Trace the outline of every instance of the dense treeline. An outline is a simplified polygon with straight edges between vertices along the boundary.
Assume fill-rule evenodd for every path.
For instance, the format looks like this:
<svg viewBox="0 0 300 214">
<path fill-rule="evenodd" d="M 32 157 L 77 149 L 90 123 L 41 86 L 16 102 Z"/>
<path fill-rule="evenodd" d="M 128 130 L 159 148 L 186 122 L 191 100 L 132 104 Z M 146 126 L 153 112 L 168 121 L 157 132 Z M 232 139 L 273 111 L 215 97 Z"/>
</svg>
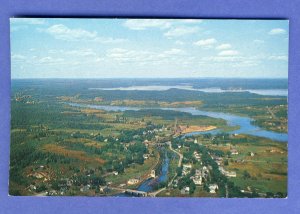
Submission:
<svg viewBox="0 0 300 214">
<path fill-rule="evenodd" d="M 40 103 L 31 105 L 27 105 L 22 103 L 13 101 L 11 111 L 11 129 L 20 128 L 27 128 L 31 125 L 39 125 L 46 124 L 52 128 L 61 128 L 84 129 L 92 129 L 99 130 L 111 127 L 111 126 L 98 124 L 101 120 L 94 116 L 89 116 L 82 114 L 67 114 L 61 113 L 66 110 L 63 105 L 47 103 Z M 87 119 L 89 123 L 83 123 L 83 121 L 87 121 Z"/>
<path fill-rule="evenodd" d="M 209 117 L 203 116 L 196 116 L 189 113 L 176 111 L 170 110 L 152 109 L 143 109 L 138 111 L 128 110 L 126 111 L 122 114 L 126 117 L 142 117 L 151 116 L 162 117 L 163 119 L 170 120 L 174 120 L 175 118 L 184 119 L 190 119 L 197 118 L 202 119 L 206 119 Z"/>
<path fill-rule="evenodd" d="M 14 96 L 19 91 L 25 92 L 31 89 L 30 93 L 38 100 L 54 100 L 59 96 L 77 96 L 81 99 L 93 99 L 96 97 L 101 97 L 106 101 L 130 99 L 135 100 L 151 100 L 171 102 L 182 101 L 203 101 L 205 107 L 213 107 L 233 105 L 244 106 L 248 105 L 265 106 L 279 105 L 287 103 L 286 97 L 280 97 L 283 99 L 272 99 L 274 96 L 263 96 L 246 92 L 236 93 L 208 93 L 196 91 L 173 89 L 165 91 L 129 91 L 89 90 L 89 88 L 106 87 L 110 88 L 115 87 L 153 84 L 153 80 L 138 81 L 134 80 L 112 80 L 110 81 L 104 80 L 25 80 L 14 80 L 12 84 L 12 91 Z M 196 87 L 219 87 L 227 89 L 228 88 L 249 88 L 253 89 L 257 88 L 261 89 L 278 88 L 287 88 L 287 80 L 250 80 L 245 79 L 233 80 L 228 79 L 224 80 L 220 79 L 218 80 L 189 80 L 187 81 Z M 155 84 L 158 85 L 174 85 L 183 80 L 161 80 Z"/>
</svg>

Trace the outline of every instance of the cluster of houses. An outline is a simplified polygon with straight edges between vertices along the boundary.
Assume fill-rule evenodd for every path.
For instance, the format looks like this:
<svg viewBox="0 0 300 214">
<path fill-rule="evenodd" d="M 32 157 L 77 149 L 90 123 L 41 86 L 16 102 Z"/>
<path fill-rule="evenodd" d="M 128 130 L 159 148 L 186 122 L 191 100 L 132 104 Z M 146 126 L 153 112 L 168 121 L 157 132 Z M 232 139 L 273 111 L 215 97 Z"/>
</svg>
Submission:
<svg viewBox="0 0 300 214">
<path fill-rule="evenodd" d="M 209 167 L 205 166 L 201 167 L 203 168 L 197 169 L 195 170 L 195 174 L 189 178 L 194 182 L 195 185 L 199 185 L 199 186 L 203 184 L 204 182 L 204 180 L 208 180 L 209 172 Z M 183 168 L 182 175 L 184 175 L 184 176 L 190 173 L 192 168 L 192 165 L 190 164 L 183 164 Z M 189 187 L 184 187 L 181 192 L 182 194 L 186 194 L 189 190 Z M 177 180 L 175 180 L 175 184 L 174 187 L 178 186 L 177 185 Z M 211 192 L 214 193 L 216 192 Z"/>
<path fill-rule="evenodd" d="M 195 175 L 191 177 L 191 178 L 195 184 L 196 185 L 202 185 L 202 171 L 197 169 L 196 168 Z"/>
<path fill-rule="evenodd" d="M 184 176 L 190 173 L 192 168 L 192 165 L 190 164 L 183 164 L 182 172 L 182 176 L 183 174 Z"/>
<path fill-rule="evenodd" d="M 194 151 L 193 155 L 197 161 L 201 161 L 201 155 L 196 151 Z"/>
<path fill-rule="evenodd" d="M 227 171 L 221 166 L 219 166 L 219 169 L 221 173 L 227 177 L 236 177 L 236 175 L 237 175 L 235 171 Z"/>
</svg>

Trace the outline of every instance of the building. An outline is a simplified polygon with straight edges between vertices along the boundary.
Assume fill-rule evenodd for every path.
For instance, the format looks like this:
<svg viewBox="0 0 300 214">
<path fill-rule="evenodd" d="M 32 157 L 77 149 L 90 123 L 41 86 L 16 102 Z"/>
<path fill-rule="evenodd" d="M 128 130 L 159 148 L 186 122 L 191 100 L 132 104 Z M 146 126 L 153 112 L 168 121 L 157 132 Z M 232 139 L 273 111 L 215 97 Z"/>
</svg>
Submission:
<svg viewBox="0 0 300 214">
<path fill-rule="evenodd" d="M 217 192 L 216 191 L 218 190 L 218 185 L 216 184 L 210 184 L 209 187 L 209 192 L 213 194 Z"/>
<path fill-rule="evenodd" d="M 151 170 L 150 176 L 153 178 L 155 178 L 156 174 L 155 176 L 155 170 Z"/>
<path fill-rule="evenodd" d="M 226 172 L 225 176 L 230 177 L 236 177 L 237 175 L 235 171 L 227 171 L 227 174 Z"/>
<path fill-rule="evenodd" d="M 195 185 L 202 185 L 202 176 L 194 176 L 193 179 L 194 184 L 195 182 Z"/>
<path fill-rule="evenodd" d="M 223 167 L 219 167 L 220 172 L 227 177 L 236 177 L 236 172 L 232 171 L 226 171 Z"/>
<path fill-rule="evenodd" d="M 129 179 L 127 182 L 128 185 L 133 185 L 138 183 L 139 181 L 139 179 Z"/>
<path fill-rule="evenodd" d="M 89 191 L 90 187 L 89 183 L 88 185 L 86 185 L 80 188 L 81 193 L 82 192 L 86 192 Z"/>
<path fill-rule="evenodd" d="M 143 158 L 146 159 L 148 159 L 150 156 L 150 154 L 143 154 Z"/>
<path fill-rule="evenodd" d="M 239 154 L 237 150 L 235 149 L 233 149 L 229 152 L 231 152 L 231 155 L 238 155 Z"/>
<path fill-rule="evenodd" d="M 190 173 L 191 169 L 192 169 L 192 165 L 190 164 L 183 164 L 183 168 L 182 173 L 184 175 L 188 175 L 186 174 Z"/>
</svg>

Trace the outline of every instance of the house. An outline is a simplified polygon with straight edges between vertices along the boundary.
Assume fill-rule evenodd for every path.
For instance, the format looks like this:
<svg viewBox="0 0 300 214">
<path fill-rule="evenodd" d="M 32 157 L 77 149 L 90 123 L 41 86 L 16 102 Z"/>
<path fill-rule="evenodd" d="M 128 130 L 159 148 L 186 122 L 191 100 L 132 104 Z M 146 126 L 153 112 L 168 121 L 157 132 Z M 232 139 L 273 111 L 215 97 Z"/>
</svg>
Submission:
<svg viewBox="0 0 300 214">
<path fill-rule="evenodd" d="M 146 159 L 148 159 L 150 156 L 150 154 L 143 154 L 143 158 Z"/>
<path fill-rule="evenodd" d="M 183 164 L 183 169 L 187 168 L 185 169 L 191 169 L 192 167 L 192 165 L 190 164 Z"/>
<path fill-rule="evenodd" d="M 233 149 L 229 152 L 231 152 L 231 155 L 238 155 L 239 154 L 237 150 L 235 149 Z"/>
<path fill-rule="evenodd" d="M 109 187 L 105 186 L 99 186 L 99 189 L 100 193 L 104 193 L 105 194 L 109 192 L 110 191 Z"/>
<path fill-rule="evenodd" d="M 219 167 L 220 172 L 227 177 L 236 177 L 236 172 L 232 171 L 226 171 L 223 167 Z"/>
<path fill-rule="evenodd" d="M 151 170 L 150 176 L 153 178 L 157 177 L 156 176 L 155 170 Z"/>
<path fill-rule="evenodd" d="M 227 171 L 225 175 L 225 176 L 230 177 L 236 177 L 237 176 L 236 172 L 232 171 Z"/>
<path fill-rule="evenodd" d="M 139 179 L 129 179 L 127 182 L 128 185 L 133 185 L 138 183 L 139 181 Z"/>
<path fill-rule="evenodd" d="M 193 179 L 192 179 L 196 186 L 197 185 L 202 185 L 202 176 L 194 176 Z"/>
<path fill-rule="evenodd" d="M 202 176 L 202 174 L 201 170 L 197 169 L 195 171 L 195 176 Z"/>
<path fill-rule="evenodd" d="M 207 167 L 205 166 L 203 166 L 201 174 L 202 174 L 202 178 L 203 177 L 206 179 L 208 177 L 209 173 L 209 171 Z"/>
<path fill-rule="evenodd" d="M 114 175 L 118 175 L 118 172 L 117 171 L 113 171 L 112 174 Z"/>
<path fill-rule="evenodd" d="M 190 187 L 187 186 L 185 187 L 181 190 L 181 194 L 188 194 L 190 190 Z"/>
<path fill-rule="evenodd" d="M 253 157 L 255 154 L 252 152 L 250 152 L 250 156 Z"/>
<path fill-rule="evenodd" d="M 88 185 L 86 185 L 80 188 L 81 193 L 82 192 L 86 192 L 89 191 L 90 187 L 89 183 Z"/>
<path fill-rule="evenodd" d="M 190 173 L 192 166 L 191 164 L 183 164 L 183 168 L 182 173 L 184 175 L 188 175 L 186 174 Z"/>
<path fill-rule="evenodd" d="M 29 187 L 28 187 L 30 191 L 35 191 L 36 190 L 36 186 L 31 184 L 30 185 Z"/>
<path fill-rule="evenodd" d="M 210 184 L 209 187 L 209 192 L 213 194 L 217 192 L 216 191 L 218 190 L 218 185 L 216 184 Z"/>
</svg>

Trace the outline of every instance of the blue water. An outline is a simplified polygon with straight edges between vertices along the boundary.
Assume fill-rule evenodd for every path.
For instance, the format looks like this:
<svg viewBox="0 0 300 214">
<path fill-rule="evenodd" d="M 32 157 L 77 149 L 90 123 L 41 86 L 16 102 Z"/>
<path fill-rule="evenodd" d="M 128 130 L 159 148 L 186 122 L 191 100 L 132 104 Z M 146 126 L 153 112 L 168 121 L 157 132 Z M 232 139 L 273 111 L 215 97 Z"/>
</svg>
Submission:
<svg viewBox="0 0 300 214">
<path fill-rule="evenodd" d="M 257 126 L 251 124 L 252 119 L 247 117 L 243 117 L 231 114 L 219 112 L 212 112 L 199 110 L 195 108 L 190 107 L 186 108 L 157 108 L 155 109 L 170 110 L 184 112 L 189 113 L 193 115 L 199 115 L 206 116 L 214 118 L 220 118 L 226 120 L 228 125 L 233 126 L 237 126 L 241 127 L 237 130 L 229 132 L 227 133 L 245 134 L 249 134 L 249 135 L 262 137 L 277 141 L 286 142 L 288 141 L 288 135 L 284 133 L 279 133 L 265 130 Z M 99 109 L 107 111 L 121 111 L 132 110 L 136 111 L 142 109 L 137 107 L 117 106 L 92 105 L 87 104 L 69 103 L 69 105 L 77 107 L 83 107 L 88 108 Z M 195 132 L 186 134 L 186 136 L 189 136 L 208 133 L 215 134 L 222 132 L 223 131 L 218 129 L 206 132 Z"/>
<path fill-rule="evenodd" d="M 151 192 L 153 189 L 153 185 L 163 182 L 167 181 L 168 177 L 169 159 L 167 156 L 166 152 L 165 155 L 162 165 L 161 169 L 161 173 L 160 171 L 159 176 L 155 178 L 151 178 L 145 181 L 139 186 L 137 190 L 147 192 Z"/>
<path fill-rule="evenodd" d="M 287 142 L 289 136 L 286 134 L 263 130 L 262 128 L 255 126 L 251 124 L 252 119 L 231 114 L 219 112 L 214 112 L 204 111 L 188 107 L 190 108 L 158 108 L 164 110 L 171 110 L 189 113 L 193 115 L 201 115 L 216 118 L 220 118 L 226 120 L 228 125 L 233 126 L 237 126 L 241 127 L 237 130 L 229 132 L 227 133 L 232 133 L 241 134 L 239 133 L 247 134 L 255 136 L 263 137 L 278 141 Z M 157 184 L 161 182 L 167 181 L 168 177 L 169 159 L 165 152 L 165 156 L 162 165 L 161 171 L 158 177 L 149 179 L 144 182 L 136 189 L 140 191 L 149 192 L 153 191 L 153 185 Z M 107 111 L 121 111 L 132 110 L 137 111 L 142 109 L 137 107 L 115 106 L 111 106 L 93 105 L 86 104 L 68 103 L 69 105 L 77 107 L 83 107 L 88 108 L 99 109 Z M 183 135 L 186 136 L 191 136 L 199 134 L 207 134 L 205 133 L 217 134 L 223 131 L 219 129 L 203 132 L 194 132 Z M 115 195 L 121 197 L 135 197 L 124 193 Z"/>
<path fill-rule="evenodd" d="M 167 155 L 167 153 L 165 153 L 165 157 L 164 157 L 160 172 L 158 176 L 158 177 L 145 180 L 137 189 L 137 190 L 146 192 L 150 192 L 153 191 L 154 184 L 155 185 L 159 184 L 157 183 L 165 182 L 168 180 L 168 176 L 169 162 L 170 161 Z M 124 193 L 120 193 L 114 196 L 121 197 L 136 197 L 136 196 Z"/>
<path fill-rule="evenodd" d="M 146 86 L 131 86 L 127 87 L 107 88 L 89 88 L 89 90 L 107 90 L 114 91 L 112 90 L 129 91 L 165 91 L 170 89 L 174 89 L 174 88 L 183 90 L 198 91 L 209 93 L 216 93 L 237 92 L 248 92 L 261 95 L 278 96 L 288 96 L 288 90 L 286 89 L 231 89 L 225 90 L 218 87 L 206 88 L 195 88 L 191 85 L 148 85 Z"/>
</svg>

